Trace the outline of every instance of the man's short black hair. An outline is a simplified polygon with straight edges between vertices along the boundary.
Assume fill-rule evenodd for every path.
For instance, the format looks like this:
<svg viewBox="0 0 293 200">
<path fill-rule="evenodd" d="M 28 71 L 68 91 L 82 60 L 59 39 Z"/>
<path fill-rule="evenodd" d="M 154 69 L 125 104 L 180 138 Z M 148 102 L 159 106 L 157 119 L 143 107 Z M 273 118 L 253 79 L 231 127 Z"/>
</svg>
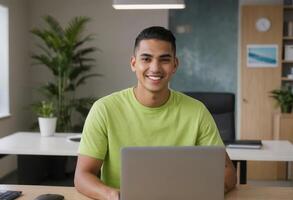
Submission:
<svg viewBox="0 0 293 200">
<path fill-rule="evenodd" d="M 152 39 L 156 39 L 166 41 L 171 43 L 171 46 L 175 56 L 176 54 L 176 40 L 172 32 L 169 30 L 163 27 L 157 26 L 154 26 L 146 28 L 140 32 L 135 41 L 134 50 L 135 51 L 139 44 L 142 40 Z"/>
</svg>

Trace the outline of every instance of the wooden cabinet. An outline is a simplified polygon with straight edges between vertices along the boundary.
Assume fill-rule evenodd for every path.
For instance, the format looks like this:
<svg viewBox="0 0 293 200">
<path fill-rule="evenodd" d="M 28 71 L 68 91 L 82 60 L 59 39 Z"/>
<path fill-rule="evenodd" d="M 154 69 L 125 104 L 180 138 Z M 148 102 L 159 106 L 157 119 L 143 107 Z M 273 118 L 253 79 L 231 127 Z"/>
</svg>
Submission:
<svg viewBox="0 0 293 200">
<path fill-rule="evenodd" d="M 293 142 L 293 115 L 292 113 L 288 114 L 286 113 L 275 113 L 274 116 L 274 126 L 273 124 L 274 129 L 273 134 L 274 132 L 274 139 L 279 140 L 289 140 L 292 144 Z"/>
<path fill-rule="evenodd" d="M 273 132 L 274 136 L 274 139 L 279 140 L 289 140 L 292 144 L 293 142 L 293 113 L 288 114 L 286 113 L 275 113 L 274 116 L 274 122 L 273 126 L 274 128 Z M 279 177 L 289 178 L 292 180 L 293 178 L 292 171 L 293 173 L 293 168 L 292 161 L 288 166 L 283 164 L 279 164 L 278 167 L 278 171 Z M 289 167 L 289 170 L 287 170 L 287 167 Z M 289 174 L 285 173 L 288 172 Z M 285 172 L 284 170 L 285 168 Z"/>
</svg>

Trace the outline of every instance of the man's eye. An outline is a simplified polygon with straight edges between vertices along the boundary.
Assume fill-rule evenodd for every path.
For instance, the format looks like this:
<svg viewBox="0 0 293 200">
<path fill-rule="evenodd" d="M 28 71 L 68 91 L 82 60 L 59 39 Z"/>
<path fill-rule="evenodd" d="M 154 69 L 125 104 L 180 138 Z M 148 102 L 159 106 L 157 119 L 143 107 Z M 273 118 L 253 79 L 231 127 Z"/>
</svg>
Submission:
<svg viewBox="0 0 293 200">
<path fill-rule="evenodd" d="M 144 62 L 148 62 L 152 59 L 145 57 L 147 58 L 142 58 L 143 63 Z"/>
<path fill-rule="evenodd" d="M 168 58 L 164 58 L 160 60 L 162 61 L 160 62 L 166 62 L 164 63 L 169 62 L 170 62 L 170 59 Z"/>
</svg>

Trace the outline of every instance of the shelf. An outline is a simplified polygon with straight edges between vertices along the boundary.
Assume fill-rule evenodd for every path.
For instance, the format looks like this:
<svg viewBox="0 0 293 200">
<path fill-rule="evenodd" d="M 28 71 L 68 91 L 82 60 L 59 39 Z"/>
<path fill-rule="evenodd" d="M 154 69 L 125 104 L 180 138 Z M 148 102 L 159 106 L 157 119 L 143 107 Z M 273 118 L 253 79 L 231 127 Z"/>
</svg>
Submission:
<svg viewBox="0 0 293 200">
<path fill-rule="evenodd" d="M 281 80 L 282 84 L 287 84 L 292 85 L 293 83 L 293 79 L 290 74 L 289 79 L 287 75 L 288 73 L 289 75 L 292 71 L 293 63 L 293 58 L 290 56 L 286 56 L 286 58 L 289 58 L 289 60 L 286 60 L 285 57 L 285 46 L 288 44 L 293 45 L 293 36 L 288 34 L 288 31 L 284 31 L 283 34 L 282 41 L 283 39 L 282 51 L 284 57 L 283 58 L 281 62 L 281 74 L 284 76 L 281 76 Z M 288 17 L 289 20 L 288 16 L 292 16 L 291 17 L 289 21 L 293 21 L 293 4 L 291 5 L 284 5 L 283 8 L 284 14 L 283 12 L 285 19 L 284 17 L 285 21 Z M 287 23 L 287 28 L 289 28 L 289 26 Z M 290 24 L 290 28 L 292 29 L 292 27 Z M 287 16 L 287 18 L 286 18 L 285 16 Z M 286 22 L 288 22 L 287 20 Z"/>
<path fill-rule="evenodd" d="M 293 79 L 292 78 L 282 77 L 281 80 L 284 81 L 293 81 Z"/>
<path fill-rule="evenodd" d="M 284 35 L 283 40 L 292 40 L 293 42 L 293 36 L 285 36 Z"/>
<path fill-rule="evenodd" d="M 282 64 L 283 63 L 293 64 L 293 60 L 282 60 Z"/>
<path fill-rule="evenodd" d="M 293 11 L 293 5 L 285 5 L 282 7 L 286 10 L 287 8 L 287 10 L 291 10 L 292 9 Z"/>
</svg>

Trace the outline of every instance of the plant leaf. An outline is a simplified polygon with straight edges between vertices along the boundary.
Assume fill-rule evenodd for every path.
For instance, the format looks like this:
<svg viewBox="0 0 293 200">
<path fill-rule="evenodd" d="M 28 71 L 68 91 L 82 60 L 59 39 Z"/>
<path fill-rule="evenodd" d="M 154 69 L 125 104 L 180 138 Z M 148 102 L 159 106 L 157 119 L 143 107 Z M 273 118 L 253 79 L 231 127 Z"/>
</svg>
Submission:
<svg viewBox="0 0 293 200">
<path fill-rule="evenodd" d="M 103 75 L 95 73 L 93 74 L 86 75 L 82 77 L 77 81 L 76 86 L 76 87 L 82 84 L 84 84 L 86 79 L 93 77 L 99 77 Z"/>
</svg>

